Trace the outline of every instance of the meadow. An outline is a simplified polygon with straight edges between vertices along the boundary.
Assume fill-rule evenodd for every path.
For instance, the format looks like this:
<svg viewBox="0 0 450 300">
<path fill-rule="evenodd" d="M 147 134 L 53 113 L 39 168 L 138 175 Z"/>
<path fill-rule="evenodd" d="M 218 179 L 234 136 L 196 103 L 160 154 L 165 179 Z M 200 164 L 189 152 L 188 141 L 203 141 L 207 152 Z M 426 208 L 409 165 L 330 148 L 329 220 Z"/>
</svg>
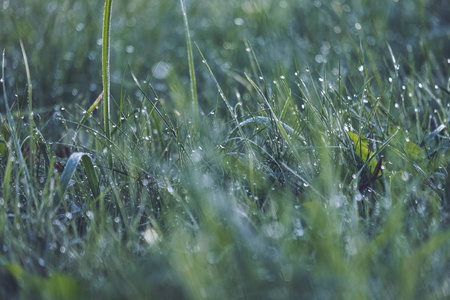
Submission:
<svg viewBox="0 0 450 300">
<path fill-rule="evenodd" d="M 351 0 L 307 1 L 242 0 L 218 1 L 174 0 L 88 1 L 0 0 L 1 97 L 0 101 L 0 299 L 448 299 L 450 295 L 450 53 L 450 5 L 448 1 Z"/>
</svg>

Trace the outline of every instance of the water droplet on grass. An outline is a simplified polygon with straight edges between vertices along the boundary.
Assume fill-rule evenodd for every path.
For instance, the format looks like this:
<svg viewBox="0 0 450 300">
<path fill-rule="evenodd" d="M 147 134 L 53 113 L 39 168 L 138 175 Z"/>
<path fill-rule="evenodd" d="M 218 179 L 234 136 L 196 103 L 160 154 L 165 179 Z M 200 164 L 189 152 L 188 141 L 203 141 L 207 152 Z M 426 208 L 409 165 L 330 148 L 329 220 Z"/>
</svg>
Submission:
<svg viewBox="0 0 450 300">
<path fill-rule="evenodd" d="M 294 238 L 302 237 L 304 235 L 304 231 L 303 227 L 301 223 L 301 220 L 297 218 L 295 221 L 294 226 Z"/>
<path fill-rule="evenodd" d="M 125 50 L 128 54 L 130 54 L 134 52 L 135 50 L 134 46 L 130 45 L 126 47 Z"/>
<path fill-rule="evenodd" d="M 408 172 L 402 172 L 402 173 L 401 177 L 403 181 L 408 181 L 409 177 L 409 176 Z"/>
<path fill-rule="evenodd" d="M 174 191 L 173 187 L 169 185 L 167 188 L 167 190 L 171 195 Z"/>
<path fill-rule="evenodd" d="M 211 264 L 215 264 L 219 261 L 218 260 L 215 254 L 213 253 L 215 252 L 210 251 L 209 253 L 208 251 L 207 257 L 207 261 Z"/>
<path fill-rule="evenodd" d="M 148 229 L 142 234 L 144 239 L 149 245 L 153 245 L 157 243 L 159 240 L 159 236 L 157 232 L 153 229 L 151 228 L 149 229 Z"/>
<path fill-rule="evenodd" d="M 76 29 L 79 33 L 81 31 L 85 28 L 85 24 L 83 23 L 78 23 L 76 27 Z"/>
<path fill-rule="evenodd" d="M 90 220 L 93 220 L 94 218 L 94 213 L 92 211 L 88 211 L 87 210 L 86 215 Z"/>
<path fill-rule="evenodd" d="M 238 26 L 240 26 L 244 24 L 244 20 L 241 18 L 235 18 L 234 20 L 234 24 Z"/>
</svg>

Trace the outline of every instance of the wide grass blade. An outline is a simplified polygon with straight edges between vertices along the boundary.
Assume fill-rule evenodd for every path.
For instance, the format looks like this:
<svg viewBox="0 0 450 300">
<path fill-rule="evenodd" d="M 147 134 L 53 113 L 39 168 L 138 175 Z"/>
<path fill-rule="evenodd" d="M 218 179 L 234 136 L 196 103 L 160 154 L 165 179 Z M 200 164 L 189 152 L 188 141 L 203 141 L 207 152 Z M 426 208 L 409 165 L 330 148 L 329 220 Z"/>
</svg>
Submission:
<svg viewBox="0 0 450 300">
<path fill-rule="evenodd" d="M 69 183 L 75 173 L 80 162 L 84 168 L 88 181 L 91 191 L 93 195 L 94 199 L 98 197 L 100 193 L 98 180 L 97 177 L 92 160 L 89 154 L 80 152 L 74 152 L 69 158 L 67 162 L 63 172 L 60 178 L 61 191 L 60 196 L 56 195 L 56 201 L 58 205 L 60 201 L 63 197 L 66 191 L 69 186 Z"/>
</svg>

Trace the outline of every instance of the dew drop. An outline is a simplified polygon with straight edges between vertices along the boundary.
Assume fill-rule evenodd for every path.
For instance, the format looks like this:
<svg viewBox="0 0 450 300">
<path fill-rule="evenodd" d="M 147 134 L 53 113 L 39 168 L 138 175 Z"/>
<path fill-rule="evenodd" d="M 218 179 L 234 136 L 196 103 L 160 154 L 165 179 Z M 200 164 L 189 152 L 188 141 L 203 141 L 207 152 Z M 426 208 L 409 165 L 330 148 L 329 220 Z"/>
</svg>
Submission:
<svg viewBox="0 0 450 300">
<path fill-rule="evenodd" d="M 403 181 L 408 181 L 409 177 L 409 174 L 406 172 L 402 172 L 402 173 L 401 177 Z"/>
<path fill-rule="evenodd" d="M 241 18 L 235 18 L 234 20 L 234 24 L 238 26 L 240 26 L 244 24 L 244 20 Z"/>
<path fill-rule="evenodd" d="M 173 187 L 169 185 L 167 188 L 168 191 L 171 195 L 174 191 Z"/>
</svg>

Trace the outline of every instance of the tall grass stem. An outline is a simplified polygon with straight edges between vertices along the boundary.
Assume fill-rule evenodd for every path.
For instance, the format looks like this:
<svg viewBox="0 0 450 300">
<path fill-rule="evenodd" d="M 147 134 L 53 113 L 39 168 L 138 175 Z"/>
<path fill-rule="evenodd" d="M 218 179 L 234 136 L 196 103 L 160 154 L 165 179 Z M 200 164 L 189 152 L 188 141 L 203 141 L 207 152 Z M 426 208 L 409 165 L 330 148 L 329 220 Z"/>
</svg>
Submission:
<svg viewBox="0 0 450 300">
<path fill-rule="evenodd" d="M 192 102 L 194 107 L 195 121 L 197 121 L 198 117 L 198 102 L 196 82 L 193 54 L 192 50 L 191 39 L 188 23 L 186 8 L 184 0 L 180 0 L 183 15 L 184 23 L 186 34 L 186 39 L 188 54 L 189 71 L 190 77 L 191 92 Z"/>
<path fill-rule="evenodd" d="M 103 24 L 102 57 L 102 66 L 103 84 L 104 106 L 104 127 L 105 133 L 107 140 L 111 140 L 110 121 L 110 36 L 111 18 L 112 0 L 105 0 L 104 20 Z M 108 149 L 108 161 L 111 168 L 112 166 L 112 156 L 110 151 Z"/>
</svg>

